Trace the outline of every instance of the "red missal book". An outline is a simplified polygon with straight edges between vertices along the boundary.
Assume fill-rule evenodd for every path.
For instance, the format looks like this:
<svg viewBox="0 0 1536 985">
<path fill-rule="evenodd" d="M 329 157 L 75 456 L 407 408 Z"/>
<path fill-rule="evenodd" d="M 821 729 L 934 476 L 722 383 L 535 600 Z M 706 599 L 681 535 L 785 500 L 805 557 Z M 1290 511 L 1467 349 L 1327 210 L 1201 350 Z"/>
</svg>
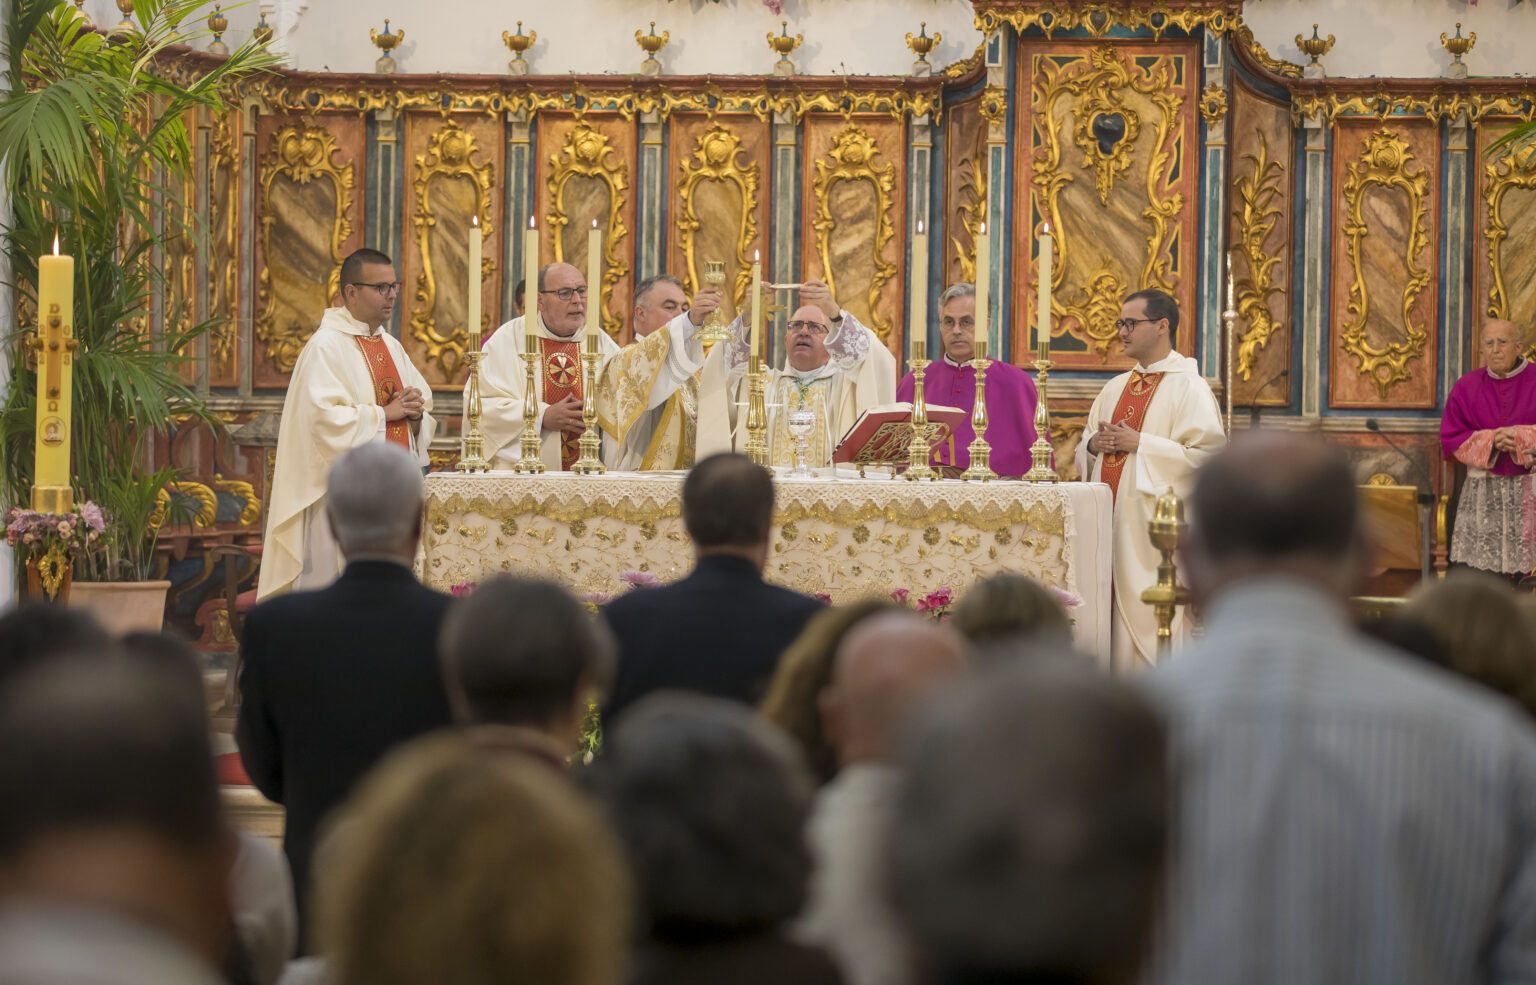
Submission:
<svg viewBox="0 0 1536 985">
<path fill-rule="evenodd" d="M 909 449 L 913 434 L 911 403 L 894 403 L 872 408 L 861 415 L 838 444 L 832 455 L 833 464 L 853 464 L 862 469 L 867 466 L 898 467 L 909 463 Z M 968 413 L 953 407 L 929 404 L 926 408 L 928 420 L 930 445 L 935 449 L 952 442 L 955 428 L 969 417 Z"/>
</svg>

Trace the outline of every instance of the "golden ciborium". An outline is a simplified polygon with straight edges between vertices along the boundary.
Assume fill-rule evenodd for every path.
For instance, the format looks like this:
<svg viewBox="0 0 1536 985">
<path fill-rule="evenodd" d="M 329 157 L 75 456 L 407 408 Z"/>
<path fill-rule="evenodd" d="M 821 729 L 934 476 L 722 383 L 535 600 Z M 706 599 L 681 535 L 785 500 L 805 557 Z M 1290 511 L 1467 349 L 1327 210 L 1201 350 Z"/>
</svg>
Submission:
<svg viewBox="0 0 1536 985">
<path fill-rule="evenodd" d="M 1171 650 L 1171 625 L 1178 606 L 1187 605 L 1190 599 L 1188 590 L 1178 583 L 1177 570 L 1174 555 L 1181 538 L 1187 531 L 1182 502 L 1170 488 L 1156 501 L 1153 519 L 1148 522 L 1148 532 L 1151 543 L 1162 555 L 1157 571 L 1157 583 L 1142 592 L 1141 599 L 1143 603 L 1153 606 L 1157 621 L 1157 651 L 1159 660 L 1165 658 Z"/>
<path fill-rule="evenodd" d="M 404 35 L 403 29 L 392 33 L 389 29 L 389 19 L 385 19 L 385 32 L 379 33 L 370 27 L 370 41 L 383 52 L 383 56 L 376 61 L 376 72 L 380 74 L 393 74 L 396 69 L 396 63 L 389 53 L 403 41 Z"/>
<path fill-rule="evenodd" d="M 1300 34 L 1296 35 L 1295 40 L 1299 49 L 1311 58 L 1310 65 L 1319 65 L 1318 59 L 1329 52 L 1335 43 L 1335 37 L 1331 34 L 1325 39 L 1320 37 L 1318 32 L 1319 26 L 1316 22 L 1313 26 L 1313 34 L 1311 38 L 1305 38 Z"/>
<path fill-rule="evenodd" d="M 705 323 L 698 331 L 696 336 L 700 342 L 707 345 L 727 341 L 732 337 L 718 308 L 707 316 Z M 724 262 L 716 260 L 706 260 L 704 273 L 702 279 L 704 283 L 712 287 L 723 288 L 726 281 Z"/>
<path fill-rule="evenodd" d="M 526 75 L 529 71 L 529 65 L 523 56 L 537 40 L 537 31 L 530 29 L 527 34 L 522 34 L 522 23 L 519 19 L 515 33 L 504 30 L 502 36 L 504 43 L 509 50 L 513 52 L 513 57 L 508 64 L 509 73 L 513 75 Z"/>
<path fill-rule="evenodd" d="M 803 41 L 803 35 L 798 33 L 792 37 L 787 34 L 787 21 L 781 21 L 781 35 L 773 35 L 771 31 L 766 34 L 769 47 L 780 55 L 780 59 L 773 67 L 773 74 L 777 76 L 793 76 L 797 70 L 789 58 L 789 55 L 799 47 Z"/>
<path fill-rule="evenodd" d="M 228 48 L 222 39 L 222 33 L 228 29 L 228 20 L 222 13 L 221 5 L 216 4 L 215 10 L 207 19 L 206 23 L 208 28 L 213 35 L 213 39 L 208 48 L 209 53 L 224 55 L 229 53 Z"/>
<path fill-rule="evenodd" d="M 641 76 L 653 76 L 661 74 L 661 65 L 655 55 L 668 43 L 670 36 L 669 31 L 664 30 L 660 36 L 655 33 L 656 22 L 651 21 L 648 35 L 636 29 L 635 36 L 636 43 L 647 53 L 647 57 L 641 64 L 640 72 Z"/>
<path fill-rule="evenodd" d="M 926 35 L 926 22 L 920 22 L 920 33 L 914 36 L 910 31 L 906 35 L 906 46 L 917 55 L 920 63 L 927 63 L 927 57 L 942 40 L 942 34 L 938 31 L 932 36 Z"/>
</svg>

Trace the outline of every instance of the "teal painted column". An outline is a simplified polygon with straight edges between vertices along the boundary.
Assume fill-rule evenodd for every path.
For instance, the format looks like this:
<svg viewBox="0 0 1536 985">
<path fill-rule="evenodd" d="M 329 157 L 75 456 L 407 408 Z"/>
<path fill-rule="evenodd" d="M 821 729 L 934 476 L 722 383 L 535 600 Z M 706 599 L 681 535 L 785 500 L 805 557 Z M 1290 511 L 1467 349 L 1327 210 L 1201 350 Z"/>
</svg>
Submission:
<svg viewBox="0 0 1536 985">
<path fill-rule="evenodd" d="M 987 165 L 988 169 L 986 223 L 990 236 L 991 267 L 989 275 L 988 345 L 992 358 L 1011 362 L 1011 334 L 1004 323 L 1010 304 L 1003 292 L 1012 284 L 1007 274 L 1012 254 L 1009 231 L 1006 221 L 1010 170 L 1008 166 L 1007 128 L 1012 119 L 1012 106 L 1017 94 L 1009 92 L 1006 58 L 1008 47 L 1004 42 L 1004 32 L 1000 30 L 987 38 L 985 54 L 988 89 L 1000 89 L 1006 95 L 1010 108 L 1002 119 L 989 122 L 987 142 Z"/>
<path fill-rule="evenodd" d="M 367 187 L 364 203 L 364 246 L 386 253 L 393 259 L 398 273 L 403 260 L 404 235 L 402 221 L 404 171 L 401 148 L 402 121 L 393 107 L 382 107 L 373 113 L 367 127 L 369 145 L 367 149 Z M 398 339 L 401 334 L 401 320 L 408 306 L 402 303 L 395 306 L 391 331 Z"/>
<path fill-rule="evenodd" d="M 515 295 L 516 287 L 524 272 L 524 235 L 534 203 L 533 186 L 533 166 L 530 115 L 525 109 L 508 113 L 506 125 L 507 144 L 504 193 L 506 225 L 502 240 L 503 283 L 502 316 L 504 322 L 516 317 Z M 528 289 L 530 298 L 535 287 L 531 284 Z"/>
<path fill-rule="evenodd" d="M 1441 266 L 1442 297 L 1441 324 L 1444 334 L 1444 363 L 1439 384 L 1442 407 L 1452 385 L 1466 370 L 1469 354 L 1468 349 L 1477 320 L 1469 309 L 1470 275 L 1467 253 L 1469 212 L 1467 185 L 1470 149 L 1468 116 L 1464 111 L 1449 123 L 1446 144 L 1447 154 L 1445 184 L 1445 230 Z"/>
<path fill-rule="evenodd" d="M 799 241 L 801 229 L 799 204 L 803 195 L 800 171 L 800 121 L 790 114 L 775 113 L 772 126 L 773 140 L 771 188 L 775 189 L 770 216 L 769 256 L 764 259 L 764 279 L 779 283 L 794 283 L 802 280 Z M 782 324 L 787 318 L 777 315 L 765 325 L 771 337 L 770 364 L 780 366 L 785 358 Z M 779 295 L 777 302 L 796 303 L 793 296 Z"/>
<path fill-rule="evenodd" d="M 1201 259 L 1199 303 L 1200 344 L 1195 348 L 1203 375 L 1222 379 L 1225 386 L 1225 325 L 1222 315 L 1225 308 L 1226 258 L 1228 254 L 1226 214 L 1226 168 L 1229 125 L 1226 113 L 1213 124 L 1202 121 L 1204 153 L 1200 239 L 1197 254 Z M 1220 37 L 1207 32 L 1204 45 L 1204 80 L 1226 90 L 1225 45 Z"/>
<path fill-rule="evenodd" d="M 930 352 L 939 352 L 939 339 L 934 315 L 943 283 L 935 285 L 931 277 L 932 258 L 936 252 L 942 258 L 944 241 L 933 229 L 932 185 L 933 123 L 928 114 L 913 119 L 909 129 L 908 170 L 909 179 L 905 259 L 908 289 L 904 305 L 906 319 L 902 336 L 902 351 L 908 351 L 912 340 L 920 334 L 925 339 Z M 921 267 L 915 266 L 911 248 L 912 238 L 918 231 L 919 222 L 928 235 L 929 247 L 929 262 Z M 927 311 L 914 310 L 911 305 L 912 286 L 920 281 L 927 285 Z"/>
<path fill-rule="evenodd" d="M 652 111 L 642 115 L 640 123 L 638 230 L 636 236 L 636 282 L 667 271 L 663 250 L 666 215 L 667 186 L 665 176 L 663 133 L 664 125 L 658 112 Z"/>
<path fill-rule="evenodd" d="M 1327 134 L 1324 122 L 1312 116 L 1304 121 L 1304 180 L 1305 184 L 1304 223 L 1304 264 L 1302 268 L 1302 415 L 1316 419 L 1321 413 L 1322 387 L 1327 325 L 1325 304 L 1327 271 L 1324 260 L 1330 210 L 1326 196 Z"/>
</svg>

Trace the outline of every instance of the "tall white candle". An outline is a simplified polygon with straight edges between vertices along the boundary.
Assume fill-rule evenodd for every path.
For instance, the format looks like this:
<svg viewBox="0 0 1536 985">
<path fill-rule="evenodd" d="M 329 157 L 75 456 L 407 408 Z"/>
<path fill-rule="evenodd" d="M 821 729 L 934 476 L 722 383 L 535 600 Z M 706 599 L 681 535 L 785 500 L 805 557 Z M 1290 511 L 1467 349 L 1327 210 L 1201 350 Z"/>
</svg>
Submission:
<svg viewBox="0 0 1536 985">
<path fill-rule="evenodd" d="M 982 223 L 976 239 L 976 302 L 975 321 L 977 338 L 989 338 L 990 254 L 990 237 L 985 223 Z"/>
<path fill-rule="evenodd" d="M 760 356 L 763 354 L 764 308 L 762 297 L 762 279 L 760 253 L 755 250 L 752 270 L 751 289 L 749 300 L 751 305 L 751 334 L 750 338 L 751 352 Z"/>
<path fill-rule="evenodd" d="M 588 237 L 587 250 L 587 325 L 590 331 L 602 331 L 602 242 L 597 221 L 594 217 Z"/>
<path fill-rule="evenodd" d="M 534 217 L 530 216 L 528 228 L 525 233 L 524 255 L 525 281 L 525 305 L 524 309 L 525 323 L 531 338 L 537 318 L 539 254 L 539 238 Z"/>
<path fill-rule="evenodd" d="M 912 283 L 910 292 L 911 304 L 911 313 L 909 331 L 909 343 L 914 345 L 919 338 L 926 340 L 929 322 L 929 316 L 927 311 L 928 239 L 923 223 L 920 219 L 917 224 L 917 231 L 912 240 Z"/>
<path fill-rule="evenodd" d="M 1053 239 L 1048 221 L 1044 225 L 1039 245 L 1039 260 L 1038 264 L 1039 278 L 1038 290 L 1037 359 L 1049 360 L 1051 334 L 1053 259 Z"/>
<path fill-rule="evenodd" d="M 478 216 L 473 216 L 469 232 L 467 278 L 466 322 L 469 338 L 470 349 L 477 351 L 481 344 L 482 266 L 482 237 Z"/>
</svg>

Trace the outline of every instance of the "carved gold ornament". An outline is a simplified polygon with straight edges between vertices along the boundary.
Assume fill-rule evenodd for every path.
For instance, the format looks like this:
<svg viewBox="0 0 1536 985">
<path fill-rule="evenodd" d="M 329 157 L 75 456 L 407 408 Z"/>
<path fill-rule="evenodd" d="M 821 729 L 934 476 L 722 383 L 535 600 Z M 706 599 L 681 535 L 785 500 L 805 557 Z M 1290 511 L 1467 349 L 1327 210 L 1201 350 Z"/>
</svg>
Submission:
<svg viewBox="0 0 1536 985">
<path fill-rule="evenodd" d="M 1272 57 L 1260 42 L 1258 42 L 1249 26 L 1239 20 L 1233 34 L 1236 43 L 1245 48 L 1256 61 L 1267 70 L 1284 78 L 1298 79 L 1303 77 L 1303 67 L 1285 60 Z"/>
<path fill-rule="evenodd" d="M 536 30 L 530 29 L 526 35 L 522 30 L 522 20 L 517 21 L 516 33 L 503 30 L 502 37 L 505 45 L 514 54 L 514 60 L 522 61 L 527 50 L 529 50 L 536 41 L 538 36 Z"/>
<path fill-rule="evenodd" d="M 917 55 L 920 62 L 926 63 L 928 54 L 942 41 L 942 33 L 938 32 L 931 36 L 926 34 L 926 22 L 921 22 L 919 35 L 914 35 L 908 31 L 906 35 L 906 46 Z"/>
<path fill-rule="evenodd" d="M 875 192 L 876 229 L 873 250 L 874 271 L 867 298 L 873 328 L 882 341 L 888 341 L 893 326 L 890 319 L 881 316 L 876 309 L 882 287 L 896 275 L 896 265 L 884 258 L 884 249 L 894 236 L 893 212 L 895 167 L 890 162 L 878 167 L 874 160 L 881 153 L 872 138 L 862 129 L 849 124 L 837 137 L 827 156 L 816 160 L 813 187 L 816 209 L 813 227 L 817 234 L 817 247 L 826 282 L 836 297 L 831 240 L 836 221 L 831 212 L 831 190 L 838 181 L 868 182 Z"/>
<path fill-rule="evenodd" d="M 386 18 L 384 23 L 385 29 L 381 34 L 371 27 L 369 34 L 370 40 L 387 58 L 393 49 L 403 42 L 404 36 L 403 28 L 392 33 L 389 29 L 389 19 Z"/>
<path fill-rule="evenodd" d="M 648 33 L 644 34 L 639 30 L 635 30 L 635 41 L 647 55 L 646 61 L 656 61 L 655 55 L 668 43 L 670 36 L 669 31 L 664 30 L 661 35 L 657 35 L 654 30 L 656 22 L 651 20 Z"/>
<path fill-rule="evenodd" d="M 236 126 L 240 116 L 235 113 L 224 113 L 215 118 L 210 138 L 209 155 L 210 197 L 217 186 L 213 178 L 222 171 L 226 174 L 225 194 L 217 201 L 209 202 L 214 218 L 213 227 L 219 234 L 216 241 L 211 241 L 207 285 L 208 315 L 219 320 L 209 334 L 210 352 L 214 366 L 225 366 L 233 356 L 237 335 L 236 323 L 239 267 L 238 239 L 240 226 L 241 184 L 236 168 Z"/>
<path fill-rule="evenodd" d="M 1201 114 L 1206 123 L 1207 127 L 1214 130 L 1225 116 L 1228 110 L 1228 95 L 1226 89 L 1215 82 L 1207 85 L 1203 91 L 1199 106 Z"/>
<path fill-rule="evenodd" d="M 1373 132 L 1364 147 L 1360 161 L 1349 163 L 1343 194 L 1346 215 L 1343 230 L 1348 239 L 1347 253 L 1354 276 L 1346 312 L 1350 318 L 1340 335 L 1341 349 L 1358 360 L 1358 374 L 1372 378 L 1383 400 L 1394 383 L 1412 379 L 1406 363 L 1423 355 L 1427 338 L 1426 327 L 1414 324 L 1412 308 L 1416 297 L 1430 285 L 1430 272 L 1417 266 L 1418 256 L 1429 246 L 1426 226 L 1429 174 L 1424 168 L 1411 169 L 1414 158 L 1408 144 L 1391 129 L 1384 127 Z M 1363 215 L 1364 192 L 1373 186 L 1402 190 L 1408 195 L 1408 241 L 1402 258 L 1409 276 L 1401 301 L 1401 317 L 1405 332 L 1403 341 L 1374 345 L 1365 334 L 1370 303 L 1364 277 L 1364 244 L 1369 231 Z"/>
<path fill-rule="evenodd" d="M 684 255 L 689 291 L 697 290 L 701 282 L 699 260 L 696 253 L 696 236 L 704 223 L 695 200 L 700 185 L 706 182 L 716 182 L 733 186 L 739 194 L 742 206 L 736 234 L 736 274 L 732 289 L 735 307 L 741 311 L 750 287 L 752 262 L 747 252 L 757 233 L 755 217 L 760 171 L 758 163 L 746 165 L 743 160 L 744 149 L 740 137 L 716 124 L 697 138 L 692 156 L 681 163 L 682 180 L 679 186 L 679 198 L 682 214 L 678 220 L 681 248 Z"/>
<path fill-rule="evenodd" d="M 154 510 L 150 514 L 147 521 L 151 529 L 159 529 L 165 524 L 172 495 L 189 498 L 197 504 L 198 509 L 191 517 L 191 526 L 208 527 L 215 523 L 217 516 L 217 499 L 213 490 L 206 485 L 191 481 L 176 481 L 168 483 L 158 491 Z"/>
<path fill-rule="evenodd" d="M 212 487 L 216 490 L 229 493 L 244 502 L 237 520 L 239 524 L 247 526 L 254 524 L 260 519 L 262 512 L 262 502 L 251 483 L 240 480 L 231 480 L 218 477 L 212 483 Z"/>
<path fill-rule="evenodd" d="M 1489 318 L 1506 319 L 1510 318 L 1510 305 L 1504 274 L 1502 252 L 1504 241 L 1509 237 L 1510 229 L 1503 216 L 1503 199 L 1510 189 L 1536 190 L 1536 150 L 1529 146 L 1520 149 L 1515 155 L 1506 154 L 1484 166 L 1485 181 L 1483 193 L 1487 222 L 1483 232 L 1488 242 L 1488 257 L 1492 280 L 1489 291 L 1486 312 Z"/>
<path fill-rule="evenodd" d="M 1247 170 L 1238 176 L 1234 184 L 1237 249 L 1247 262 L 1247 275 L 1236 283 L 1237 307 L 1247 328 L 1241 336 L 1237 354 L 1237 372 L 1245 382 L 1251 379 L 1258 350 L 1264 348 L 1280 326 L 1270 311 L 1269 301 L 1274 295 L 1283 293 L 1283 288 L 1275 285 L 1275 268 L 1283 262 L 1281 256 L 1267 247 L 1268 240 L 1283 213 L 1276 203 L 1281 197 L 1284 170 L 1280 163 L 1269 158 L 1265 134 L 1259 130 L 1257 152 L 1242 156 L 1242 166 Z"/>
<path fill-rule="evenodd" d="M 766 33 L 767 41 L 770 48 L 780 55 L 780 62 L 788 62 L 790 54 L 798 48 L 803 42 L 803 34 L 798 34 L 792 37 L 787 34 L 787 21 L 782 21 L 781 26 L 781 35 L 774 35 L 771 31 Z"/>
<path fill-rule="evenodd" d="M 1001 127 L 1005 121 L 1007 108 L 1007 98 L 1006 89 L 1000 86 L 988 86 L 984 91 L 979 105 L 981 114 L 991 127 Z"/>
<path fill-rule="evenodd" d="M 960 281 L 974 284 L 976 276 L 976 246 L 981 226 L 986 221 L 988 196 L 988 144 L 986 127 L 978 129 L 976 142 L 965 157 L 960 158 L 958 166 L 958 208 L 959 225 L 968 237 L 968 242 L 962 242 L 958 235 L 950 237 L 960 265 Z"/>
<path fill-rule="evenodd" d="M 571 178 L 580 176 L 600 178 L 609 189 L 609 207 L 604 240 L 601 285 L 596 290 L 589 284 L 589 312 L 594 306 L 599 313 L 601 327 L 611 335 L 616 335 L 622 327 L 621 320 L 610 312 L 608 302 L 613 286 L 630 271 L 618 246 L 628 232 L 622 221 L 622 210 L 628 185 L 628 166 L 604 135 L 583 121 L 567 132 L 564 147 L 550 157 L 551 174 L 548 183 L 550 198 L 549 224 L 555 261 L 565 262 L 562 230 L 572 221 L 564 205 L 564 191 Z"/>
<path fill-rule="evenodd" d="M 1324 38 L 1319 37 L 1319 25 L 1314 22 L 1312 38 L 1306 38 L 1299 34 L 1295 38 L 1296 45 L 1302 52 L 1310 57 L 1310 65 L 1319 65 L 1318 59 L 1329 52 L 1335 43 L 1335 37 L 1331 34 Z"/>
<path fill-rule="evenodd" d="M 334 159 L 339 152 L 335 137 L 324 128 L 287 126 L 273 136 L 267 158 L 262 165 L 259 178 L 265 200 L 269 202 L 272 183 L 280 176 L 299 186 L 316 180 L 330 181 L 335 187 L 336 209 L 331 225 L 330 255 L 333 267 L 327 282 L 327 296 L 338 293 L 342 245 L 352 231 L 349 215 L 354 178 L 354 163 L 339 164 Z M 284 374 L 292 372 L 297 357 L 315 326 L 274 324 L 276 301 L 271 288 L 269 265 L 264 265 L 258 277 L 258 298 L 265 302 L 256 320 L 255 331 L 277 369 Z M 260 219 L 264 257 L 272 257 L 270 234 L 274 218 L 268 211 Z"/>
<path fill-rule="evenodd" d="M 1440 37 L 1442 46 L 1448 52 L 1452 54 L 1455 63 L 1460 63 L 1463 56 L 1471 50 L 1476 42 L 1477 36 L 1474 31 L 1464 38 L 1461 33 L 1461 22 L 1455 25 L 1456 33 L 1454 37 L 1448 37 L 1444 31 Z"/>
<path fill-rule="evenodd" d="M 1145 259 L 1136 281 L 1139 288 L 1155 287 L 1173 293 L 1176 288 L 1171 266 L 1177 219 L 1185 203 L 1182 193 L 1167 190 L 1180 164 L 1174 130 L 1179 121 L 1184 98 L 1173 83 L 1172 55 L 1161 57 L 1155 64 L 1139 66 L 1133 75 L 1113 44 L 1094 47 L 1087 57 L 1060 63 L 1037 55 L 1033 72 L 1032 112 L 1036 145 L 1032 185 L 1054 232 L 1061 262 L 1052 271 L 1060 319 L 1076 319 L 1065 331 L 1085 342 L 1106 363 L 1116 335 L 1113 325 L 1126 286 L 1106 256 L 1090 269 L 1086 285 L 1069 294 L 1061 289 L 1066 283 L 1069 258 L 1093 244 L 1075 245 L 1070 228 L 1062 223 L 1059 204 L 1061 189 L 1077 178 L 1065 170 L 1060 132 L 1067 122 L 1058 119 L 1057 105 L 1068 95 L 1082 98 L 1075 115 L 1074 142 L 1083 152 L 1083 167 L 1093 172 L 1100 201 L 1106 203 L 1115 178 L 1125 176 L 1130 168 L 1132 147 L 1141 129 L 1139 115 L 1126 106 L 1119 92 L 1127 89 L 1144 95 L 1159 109 L 1144 178 L 1148 206 L 1141 213 L 1150 226 Z"/>
<path fill-rule="evenodd" d="M 983 2 L 979 2 L 974 25 L 987 35 L 1004 25 L 1011 25 L 1020 35 L 1036 27 L 1049 38 L 1057 31 L 1085 29 L 1095 38 L 1104 38 L 1111 29 L 1151 30 L 1155 41 L 1171 28 L 1191 33 L 1202 28 L 1221 35 L 1240 22 L 1241 0 L 1219 0 L 1173 9 L 1165 0 L 1091 0 L 1066 5 L 1057 0 L 994 0 L 996 9 Z"/>
<path fill-rule="evenodd" d="M 451 326 L 440 330 L 434 315 L 438 290 L 438 274 L 433 265 L 431 243 L 439 221 L 431 208 L 429 192 L 433 181 L 467 179 L 474 183 L 476 198 L 476 214 L 483 219 L 478 229 L 465 223 L 469 235 L 491 236 L 491 199 L 490 190 L 494 172 L 492 163 L 475 164 L 474 157 L 479 151 L 475 136 L 450 119 L 429 138 L 426 152 L 415 157 L 413 187 L 415 206 L 412 217 L 421 262 L 409 324 L 410 335 L 424 344 L 426 358 L 437 362 L 445 374 L 451 375 L 460 364 L 468 341 L 468 326 Z M 484 265 L 481 271 L 470 273 L 478 285 L 485 274 Z M 487 257 L 482 264 L 495 263 Z"/>
</svg>

